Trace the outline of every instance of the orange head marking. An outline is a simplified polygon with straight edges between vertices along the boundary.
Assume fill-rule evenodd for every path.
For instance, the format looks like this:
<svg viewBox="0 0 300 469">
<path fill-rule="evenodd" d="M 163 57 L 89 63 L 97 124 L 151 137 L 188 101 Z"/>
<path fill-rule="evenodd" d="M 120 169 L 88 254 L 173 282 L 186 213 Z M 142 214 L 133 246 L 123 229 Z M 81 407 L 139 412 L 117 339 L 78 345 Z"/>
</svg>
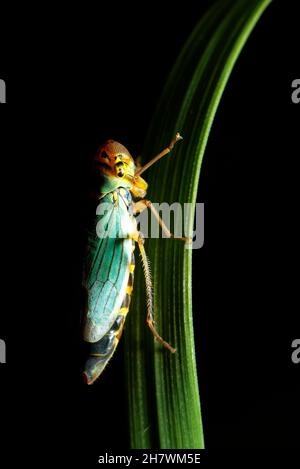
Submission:
<svg viewBox="0 0 300 469">
<path fill-rule="evenodd" d="M 109 176 L 121 178 L 129 178 L 134 176 L 135 170 L 135 164 L 133 159 L 128 150 L 121 144 L 113 140 L 107 140 L 100 148 L 96 156 L 95 162 L 101 173 Z"/>
<path fill-rule="evenodd" d="M 133 158 L 127 149 L 121 144 L 113 140 L 107 140 L 100 148 L 96 156 L 95 161 L 96 166 L 97 166 L 102 174 L 112 178 L 117 178 L 131 184 L 130 190 L 135 197 L 144 197 L 147 189 L 147 183 L 140 177 L 135 177 L 136 166 Z"/>
</svg>

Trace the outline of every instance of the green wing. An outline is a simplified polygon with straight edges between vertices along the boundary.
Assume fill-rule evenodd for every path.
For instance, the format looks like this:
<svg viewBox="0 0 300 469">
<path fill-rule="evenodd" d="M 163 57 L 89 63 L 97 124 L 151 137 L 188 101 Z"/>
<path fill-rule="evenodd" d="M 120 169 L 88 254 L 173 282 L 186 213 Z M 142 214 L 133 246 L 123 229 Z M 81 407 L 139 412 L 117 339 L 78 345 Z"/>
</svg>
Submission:
<svg viewBox="0 0 300 469">
<path fill-rule="evenodd" d="M 97 215 L 93 229 L 89 236 L 86 256 L 84 284 L 88 293 L 88 298 L 84 332 L 84 339 L 89 342 L 95 342 L 105 335 L 112 326 L 119 312 L 127 287 L 132 254 L 132 240 L 127 237 L 135 222 L 133 217 L 129 212 L 125 200 L 120 196 L 117 203 L 113 200 L 112 193 L 106 195 L 101 200 L 97 210 Z"/>
</svg>

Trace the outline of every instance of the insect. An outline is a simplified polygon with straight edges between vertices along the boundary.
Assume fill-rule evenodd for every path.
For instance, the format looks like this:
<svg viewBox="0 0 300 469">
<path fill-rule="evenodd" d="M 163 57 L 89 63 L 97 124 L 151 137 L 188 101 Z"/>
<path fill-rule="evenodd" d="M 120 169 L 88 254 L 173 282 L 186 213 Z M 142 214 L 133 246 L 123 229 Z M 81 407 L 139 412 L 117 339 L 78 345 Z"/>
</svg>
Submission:
<svg viewBox="0 0 300 469">
<path fill-rule="evenodd" d="M 149 264 L 145 250 L 143 236 L 138 230 L 135 216 L 147 208 L 151 210 L 161 227 L 169 237 L 176 238 L 169 230 L 150 201 L 145 198 L 148 184 L 140 175 L 147 169 L 172 150 L 174 146 L 182 138 L 178 132 L 175 137 L 165 149 L 142 167 L 137 166 L 128 150 L 118 142 L 110 140 L 100 147 L 95 159 L 96 170 L 99 176 L 99 189 L 96 216 L 88 236 L 87 249 L 85 260 L 83 283 L 86 293 L 86 305 L 84 313 L 83 338 L 87 349 L 87 356 L 84 367 L 83 375 L 86 383 L 91 385 L 100 376 L 113 354 L 119 342 L 129 308 L 133 289 L 135 263 L 134 250 L 137 243 L 141 256 L 146 285 L 147 305 L 147 323 L 154 336 L 165 348 L 174 354 L 176 350 L 160 336 L 154 326 L 153 317 L 153 308 L 152 285 Z M 188 238 L 177 238 L 186 241 Z"/>
</svg>

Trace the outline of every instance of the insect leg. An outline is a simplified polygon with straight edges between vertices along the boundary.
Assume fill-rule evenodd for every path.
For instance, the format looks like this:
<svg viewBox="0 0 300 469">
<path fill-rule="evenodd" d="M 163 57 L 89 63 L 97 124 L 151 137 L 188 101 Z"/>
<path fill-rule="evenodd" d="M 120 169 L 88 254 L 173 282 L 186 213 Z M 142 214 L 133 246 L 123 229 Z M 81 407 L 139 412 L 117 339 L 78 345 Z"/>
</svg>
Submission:
<svg viewBox="0 0 300 469">
<path fill-rule="evenodd" d="M 173 148 L 176 143 L 182 139 L 181 135 L 177 132 L 174 139 L 170 142 L 169 146 L 163 150 L 156 156 L 143 166 L 136 171 L 134 177 L 135 179 L 139 177 L 142 173 L 164 156 L 168 154 Z"/>
<path fill-rule="evenodd" d="M 173 234 L 168 228 L 164 222 L 161 218 L 158 212 L 155 208 L 150 200 L 144 199 L 139 201 L 134 204 L 134 214 L 137 214 L 142 212 L 145 208 L 149 208 L 153 214 L 157 221 L 168 238 L 175 239 L 177 239 L 191 244 L 192 240 L 190 237 L 178 237 Z"/>
<path fill-rule="evenodd" d="M 147 323 L 155 338 L 166 348 L 173 354 L 177 351 L 159 335 L 154 326 L 153 313 L 153 290 L 151 276 L 150 267 L 149 263 L 144 247 L 144 241 L 141 235 L 140 235 L 138 240 L 138 244 L 141 256 L 146 285 L 147 307 Z"/>
</svg>

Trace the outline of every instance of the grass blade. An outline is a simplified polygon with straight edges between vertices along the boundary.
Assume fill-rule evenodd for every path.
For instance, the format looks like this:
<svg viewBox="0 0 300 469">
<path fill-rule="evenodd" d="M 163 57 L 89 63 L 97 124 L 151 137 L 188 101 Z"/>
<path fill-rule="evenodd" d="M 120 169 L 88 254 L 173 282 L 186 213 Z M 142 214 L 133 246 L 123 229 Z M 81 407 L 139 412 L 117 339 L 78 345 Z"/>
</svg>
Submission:
<svg viewBox="0 0 300 469">
<path fill-rule="evenodd" d="M 137 268 L 133 307 L 128 319 L 126 334 L 126 367 L 128 387 L 131 442 L 132 448 L 203 448 L 204 444 L 195 356 L 192 310 L 191 277 L 192 251 L 185 249 L 181 243 L 166 239 L 154 240 L 148 239 L 145 246 L 152 266 L 155 295 L 156 324 L 161 335 L 178 349 L 175 355 L 169 354 L 153 341 L 152 335 L 144 323 L 146 311 L 144 282 L 141 268 Z M 213 119 L 226 84 L 235 62 L 255 24 L 271 0 L 223 0 L 215 3 L 195 28 L 178 58 L 165 88 L 150 128 L 143 155 L 145 161 L 165 147 L 178 129 L 184 137 L 184 142 L 179 144 L 171 155 L 160 162 L 146 173 L 149 184 L 148 198 L 154 202 L 190 202 L 195 205 L 201 164 Z M 191 218 L 188 231 L 192 232 L 193 222 Z"/>
</svg>

